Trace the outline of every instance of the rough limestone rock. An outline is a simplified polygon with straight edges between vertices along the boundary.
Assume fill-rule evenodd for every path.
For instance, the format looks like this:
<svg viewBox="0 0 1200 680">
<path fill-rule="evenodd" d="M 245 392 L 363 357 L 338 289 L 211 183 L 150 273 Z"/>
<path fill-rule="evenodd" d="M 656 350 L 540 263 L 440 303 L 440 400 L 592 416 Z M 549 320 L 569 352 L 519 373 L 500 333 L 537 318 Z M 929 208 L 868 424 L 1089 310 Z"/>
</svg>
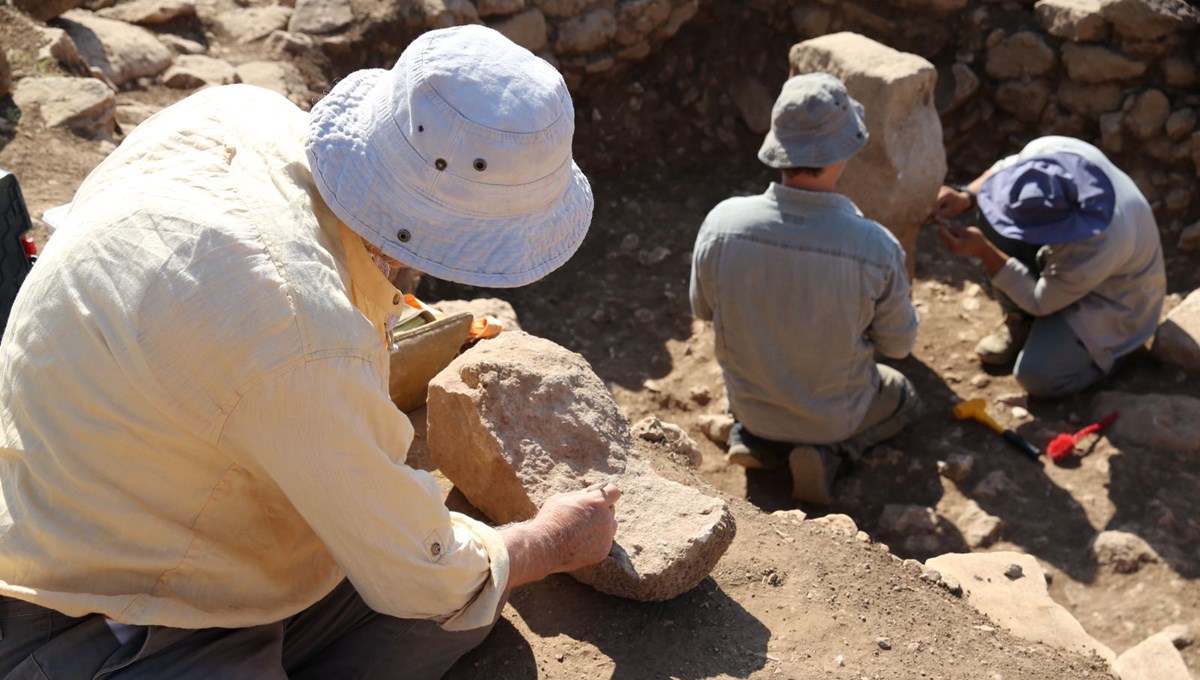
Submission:
<svg viewBox="0 0 1200 680">
<path fill-rule="evenodd" d="M 617 505 L 618 532 L 611 556 L 600 564 L 572 573 L 575 578 L 606 593 L 643 601 L 668 600 L 694 587 L 709 574 L 734 537 L 735 523 L 725 502 L 656 475 L 636 451 L 628 422 L 584 358 L 549 341 L 520 332 L 506 332 L 463 353 L 430 382 L 427 406 L 428 446 L 436 465 L 473 505 L 498 524 L 533 518 L 538 507 L 554 493 L 580 489 L 592 483 L 613 479 L 624 493 Z"/>
<path fill-rule="evenodd" d="M 699 447 L 695 441 L 683 428 L 673 423 L 665 422 L 654 416 L 648 416 L 632 426 L 632 434 L 637 438 L 664 445 L 672 458 L 677 462 L 694 468 L 699 467 L 702 461 L 702 454 Z"/>
<path fill-rule="evenodd" d="M 1160 562 L 1160 558 L 1156 551 L 1140 536 L 1125 531 L 1109 530 L 1098 533 L 1091 543 L 1091 550 L 1098 564 L 1111 568 L 1114 572 L 1126 574 L 1137 572 L 1142 565 Z"/>
<path fill-rule="evenodd" d="M 526 8 L 526 0 L 476 0 L 477 10 L 481 16 L 506 15 L 514 14 L 523 10 Z"/>
<path fill-rule="evenodd" d="M 13 95 L 14 101 L 23 114 L 33 115 L 35 111 L 47 127 L 66 127 L 75 133 L 87 137 L 110 137 L 114 131 L 115 94 L 105 83 L 93 78 L 57 77 L 27 77 L 20 80 Z"/>
<path fill-rule="evenodd" d="M 1189 253 L 1200 251 L 1200 221 L 1183 229 L 1177 241 L 1177 248 L 1180 252 Z"/>
<path fill-rule="evenodd" d="M 11 69 L 4 51 L 0 49 L 0 98 L 10 94 L 11 90 Z"/>
<path fill-rule="evenodd" d="M 1116 111 L 1121 107 L 1123 93 L 1121 87 L 1115 83 L 1095 84 L 1087 84 L 1079 83 L 1069 80 L 1060 81 L 1058 92 L 1058 101 L 1065 108 L 1086 118 L 1097 118 L 1104 114 Z"/>
<path fill-rule="evenodd" d="M 169 87 L 180 89 L 192 89 L 210 85 L 222 85 L 241 82 L 233 65 L 223 60 L 203 55 L 180 55 L 162 77 L 162 82 Z"/>
<path fill-rule="evenodd" d="M 293 8 L 279 5 L 239 8 L 219 13 L 212 19 L 213 30 L 220 35 L 226 36 L 238 43 L 247 43 L 264 39 L 275 31 L 286 30 Z"/>
<path fill-rule="evenodd" d="M 196 14 L 195 0 L 134 0 L 99 10 L 97 14 L 102 17 L 134 24 L 145 25 L 161 24 L 180 17 L 191 16 Z"/>
<path fill-rule="evenodd" d="M 173 53 L 158 40 L 154 34 L 146 29 L 123 22 L 99 17 L 89 11 L 73 10 L 62 15 L 63 26 L 74 42 L 80 54 L 89 65 L 97 69 L 117 87 L 137 78 L 157 76 L 172 64 Z"/>
<path fill-rule="evenodd" d="M 926 566 L 945 576 L 952 576 L 960 583 L 967 601 L 989 618 L 1019 637 L 1084 654 L 1094 652 L 1111 663 L 1116 658 L 1112 650 L 1088 634 L 1069 612 L 1050 598 L 1043 569 L 1033 556 L 1014 552 L 993 552 L 988 553 L 946 554 L 926 560 Z M 1022 576 L 1014 579 L 1004 575 L 1012 564 L 1019 566 Z"/>
<path fill-rule="evenodd" d="M 914 272 L 916 240 L 920 227 L 930 213 L 938 190 L 945 178 L 947 168 L 941 122 L 934 105 L 934 92 L 937 74 L 932 64 L 918 56 L 897 51 L 860 35 L 845 32 L 818 37 L 793 46 L 788 54 L 792 75 L 823 71 L 837 76 L 845 83 L 850 94 L 866 108 L 866 122 L 870 137 L 867 146 L 851 159 L 838 189 L 852 199 L 867 217 L 881 223 L 896 235 L 905 250 L 910 278 Z M 880 191 L 878 187 L 889 187 L 889 191 Z"/>
<path fill-rule="evenodd" d="M 419 0 L 420 9 L 424 15 L 427 28 L 432 30 L 460 25 L 481 23 L 476 7 L 470 0 Z"/>
<path fill-rule="evenodd" d="M 563 21 L 558 28 L 558 37 L 554 47 L 557 54 L 581 54 L 604 47 L 615 37 L 617 30 L 616 18 L 609 10 L 599 8 Z"/>
<path fill-rule="evenodd" d="M 1103 40 L 1107 36 L 1108 26 L 1101 13 L 1101 0 L 1039 0 L 1034 7 L 1035 13 L 1043 29 L 1051 35 L 1074 42 L 1090 42 Z"/>
<path fill-rule="evenodd" d="M 68 11 L 79 7 L 84 4 L 84 0 L 14 0 L 15 7 L 33 19 L 44 22 L 59 16 Z"/>
<path fill-rule="evenodd" d="M 764 134 L 770 129 L 771 121 L 771 113 L 774 103 L 775 97 L 760 80 L 753 77 L 747 77 L 735 86 L 731 94 L 734 104 L 738 109 L 747 127 L 753 132 L 760 135 Z"/>
<path fill-rule="evenodd" d="M 1159 89 L 1147 89 L 1137 96 L 1133 107 L 1125 118 L 1125 127 L 1137 138 L 1147 140 L 1159 135 L 1164 131 L 1166 121 L 1171 113 L 1169 98 Z"/>
<path fill-rule="evenodd" d="M 92 76 L 91 68 L 80 54 L 74 42 L 65 30 L 52 27 L 40 27 L 36 27 L 42 38 L 42 45 L 38 50 L 38 59 L 51 59 L 57 62 L 69 73 L 80 76 Z"/>
<path fill-rule="evenodd" d="M 296 0 L 295 7 L 288 24 L 288 31 L 310 34 L 319 35 L 335 33 L 347 27 L 353 22 L 354 18 L 350 0 Z"/>
<path fill-rule="evenodd" d="M 1175 31 L 1195 28 L 1194 10 L 1189 10 L 1185 0 L 1101 0 L 1101 15 L 1114 26 L 1115 31 L 1123 37 L 1139 40 L 1153 41 L 1164 37 Z"/>
<path fill-rule="evenodd" d="M 988 50 L 985 70 L 988 75 L 997 79 L 1016 79 L 1026 77 L 1035 77 L 1047 74 L 1055 64 L 1055 54 L 1039 34 L 1028 31 L 1021 31 L 1005 38 Z"/>
<path fill-rule="evenodd" d="M 1173 644 L 1169 636 L 1159 633 L 1149 637 L 1120 655 L 1114 663 L 1114 669 L 1122 680 L 1191 680 L 1192 676 L 1181 655 Z"/>
<path fill-rule="evenodd" d="M 544 14 L 535 8 L 531 8 L 526 11 L 504 19 L 491 25 L 491 27 L 503 34 L 514 42 L 531 51 L 536 53 L 546 48 L 548 43 L 547 24 Z"/>
<path fill-rule="evenodd" d="M 1108 437 L 1119 444 L 1127 443 L 1151 449 L 1162 449 L 1185 452 L 1200 452 L 1200 399 L 1184 395 L 1138 394 L 1111 391 L 1100 393 L 1096 396 L 1092 411 L 1096 420 L 1105 417 L 1115 410 L 1120 412 L 1119 418 L 1108 430 Z"/>
<path fill-rule="evenodd" d="M 258 86 L 278 92 L 302 108 L 307 110 L 311 105 L 310 94 L 304 78 L 297 66 L 289 62 L 265 61 L 254 61 L 237 65 L 235 69 L 236 77 L 240 82 Z"/>
<path fill-rule="evenodd" d="M 1069 77 L 1076 82 L 1095 83 L 1130 79 L 1142 76 L 1147 67 L 1146 63 L 1129 59 L 1119 53 L 1103 47 L 1067 44 L 1062 47 L 1061 55 Z"/>
<path fill-rule="evenodd" d="M 1169 313 L 1158 329 L 1151 350 L 1153 356 L 1162 362 L 1177 365 L 1190 371 L 1200 372 L 1200 290 L 1191 293 Z M 1180 249 L 1184 250 L 1185 238 L 1192 231 L 1200 244 L 1200 223 L 1184 231 L 1180 238 Z"/>
<path fill-rule="evenodd" d="M 988 513 L 984 510 L 973 500 L 969 500 L 963 509 L 955 524 L 960 528 L 964 539 L 970 547 L 978 549 L 990 546 L 1000 538 L 1005 527 L 1003 519 Z"/>
</svg>

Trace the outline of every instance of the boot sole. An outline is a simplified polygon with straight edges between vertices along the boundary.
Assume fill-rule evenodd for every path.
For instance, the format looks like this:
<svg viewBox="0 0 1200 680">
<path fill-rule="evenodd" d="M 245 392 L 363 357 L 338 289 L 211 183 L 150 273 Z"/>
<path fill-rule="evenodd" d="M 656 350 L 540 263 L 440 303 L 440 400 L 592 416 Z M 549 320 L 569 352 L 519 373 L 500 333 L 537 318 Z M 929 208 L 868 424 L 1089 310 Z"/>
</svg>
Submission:
<svg viewBox="0 0 1200 680">
<path fill-rule="evenodd" d="M 832 481 L 834 470 L 832 456 L 812 446 L 798 446 L 792 450 L 789 456 L 789 464 L 793 481 L 793 498 L 797 500 L 815 505 L 826 506 L 832 504 Z"/>
</svg>

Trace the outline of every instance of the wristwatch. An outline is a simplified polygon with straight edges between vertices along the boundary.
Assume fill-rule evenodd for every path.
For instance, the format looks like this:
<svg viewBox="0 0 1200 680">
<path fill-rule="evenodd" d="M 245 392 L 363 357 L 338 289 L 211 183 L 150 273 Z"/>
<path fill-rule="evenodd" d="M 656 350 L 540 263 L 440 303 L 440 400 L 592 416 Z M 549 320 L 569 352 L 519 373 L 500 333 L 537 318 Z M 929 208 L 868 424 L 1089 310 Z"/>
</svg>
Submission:
<svg viewBox="0 0 1200 680">
<path fill-rule="evenodd" d="M 975 193 L 970 189 L 968 185 L 962 184 L 948 184 L 947 186 L 956 191 L 962 192 L 968 194 L 969 204 L 968 209 L 972 209 L 977 207 L 977 198 Z"/>
</svg>

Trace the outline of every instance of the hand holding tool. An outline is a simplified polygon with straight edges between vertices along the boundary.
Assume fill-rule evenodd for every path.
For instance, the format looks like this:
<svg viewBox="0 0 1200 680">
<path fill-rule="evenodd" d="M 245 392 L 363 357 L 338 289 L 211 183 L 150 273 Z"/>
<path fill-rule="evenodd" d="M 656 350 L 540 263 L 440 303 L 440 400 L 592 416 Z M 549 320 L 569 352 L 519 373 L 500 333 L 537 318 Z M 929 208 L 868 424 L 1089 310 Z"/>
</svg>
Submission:
<svg viewBox="0 0 1200 680">
<path fill-rule="evenodd" d="M 1039 450 L 1014 431 L 1006 429 L 991 418 L 986 411 L 986 401 L 982 399 L 973 399 L 960 403 L 954 407 L 954 416 L 960 420 L 973 419 L 986 425 L 1002 436 L 1008 443 L 1031 459 L 1036 461 L 1040 454 Z"/>
<path fill-rule="evenodd" d="M 1114 412 L 1096 423 L 1091 424 L 1072 434 L 1060 434 L 1050 441 L 1046 448 L 1047 455 L 1056 462 L 1065 459 L 1070 456 L 1079 440 L 1112 424 L 1118 418 L 1118 412 Z"/>
</svg>

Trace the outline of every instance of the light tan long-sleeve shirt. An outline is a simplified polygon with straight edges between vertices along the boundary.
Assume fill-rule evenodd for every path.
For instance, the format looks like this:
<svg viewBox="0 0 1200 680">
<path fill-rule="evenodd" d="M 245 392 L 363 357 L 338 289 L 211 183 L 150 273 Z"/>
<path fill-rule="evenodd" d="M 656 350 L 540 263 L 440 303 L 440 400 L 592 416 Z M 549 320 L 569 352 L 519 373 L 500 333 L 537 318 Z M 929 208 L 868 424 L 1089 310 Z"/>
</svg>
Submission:
<svg viewBox="0 0 1200 680">
<path fill-rule="evenodd" d="M 240 85 L 205 90 L 145 121 L 83 182 L 64 225 L 51 239 L 18 296 L 0 350 L 0 593 L 74 615 L 96 612 L 122 623 L 190 628 L 251 626 L 276 621 L 306 609 L 348 577 L 370 607 L 389 616 L 437 619 L 449 630 L 490 624 L 508 579 L 508 556 L 498 531 L 444 508 L 436 480 L 403 464 L 414 430 L 388 398 L 388 356 L 380 328 L 400 298 L 353 235 L 328 211 L 313 186 L 303 146 L 308 116 L 283 98 L 263 89 Z"/>
</svg>

